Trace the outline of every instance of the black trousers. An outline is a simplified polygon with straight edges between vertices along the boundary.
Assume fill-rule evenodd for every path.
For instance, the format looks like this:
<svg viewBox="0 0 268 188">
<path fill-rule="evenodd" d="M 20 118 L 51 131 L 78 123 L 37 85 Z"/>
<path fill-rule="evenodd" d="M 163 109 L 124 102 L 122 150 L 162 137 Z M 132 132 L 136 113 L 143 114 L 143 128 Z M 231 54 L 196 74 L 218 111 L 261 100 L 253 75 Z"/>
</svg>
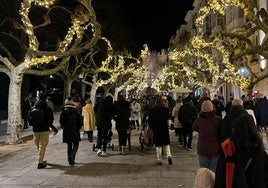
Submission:
<svg viewBox="0 0 268 188">
<path fill-rule="evenodd" d="M 109 128 L 107 127 L 98 127 L 97 136 L 97 148 L 99 149 L 103 148 L 103 151 L 106 151 L 107 146 L 108 134 Z"/>
</svg>

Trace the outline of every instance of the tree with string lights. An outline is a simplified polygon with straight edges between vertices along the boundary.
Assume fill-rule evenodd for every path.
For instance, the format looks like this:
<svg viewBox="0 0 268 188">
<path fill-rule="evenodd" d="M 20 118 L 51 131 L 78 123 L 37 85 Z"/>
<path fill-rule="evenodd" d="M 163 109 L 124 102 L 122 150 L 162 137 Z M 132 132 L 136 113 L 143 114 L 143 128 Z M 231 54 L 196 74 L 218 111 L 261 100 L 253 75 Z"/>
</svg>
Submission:
<svg viewBox="0 0 268 188">
<path fill-rule="evenodd" d="M 239 86 L 247 93 L 252 92 L 254 86 L 260 81 L 268 77 L 268 73 L 267 69 L 259 69 L 259 62 L 267 59 L 267 45 L 268 43 L 266 35 L 268 34 L 268 15 L 265 9 L 257 6 L 256 1 L 248 0 L 232 0 L 228 1 L 208 0 L 205 6 L 201 7 L 197 15 L 196 23 L 198 34 L 195 36 L 189 38 L 189 42 L 185 46 L 183 51 L 179 48 L 173 45 L 173 48 L 170 52 L 170 58 L 184 67 L 192 68 L 188 70 L 192 72 L 193 68 L 188 64 L 193 65 L 193 62 L 197 62 L 194 67 L 200 66 L 202 71 L 208 71 L 212 77 L 211 78 L 212 83 L 218 84 L 217 80 L 220 80 L 229 82 Z M 238 8 L 243 11 L 246 22 L 244 26 L 235 30 L 237 31 L 230 31 L 224 26 L 217 34 L 212 35 L 203 31 L 205 18 L 216 14 L 223 17 L 228 16 L 228 9 L 233 8 L 233 7 Z M 250 72 L 246 75 L 241 75 L 239 71 L 241 67 L 245 67 Z M 212 56 L 214 52 L 221 62 L 215 65 L 215 61 Z M 255 40 L 257 35 L 260 37 L 260 44 Z M 196 58 L 200 61 L 192 61 L 191 58 Z M 172 40 L 175 43 L 176 38 Z"/>
<path fill-rule="evenodd" d="M 8 135 L 6 141 L 8 143 L 16 143 L 21 141 L 20 134 L 22 126 L 21 119 L 21 109 L 20 105 L 21 97 L 21 87 L 24 75 L 29 74 L 44 76 L 53 74 L 64 68 L 70 56 L 89 50 L 93 47 L 101 36 L 100 27 L 98 23 L 90 0 L 72 0 L 68 1 L 54 0 L 2 0 L 0 10 L 1 29 L 0 38 L 0 71 L 6 73 L 10 79 L 8 105 Z"/>
</svg>

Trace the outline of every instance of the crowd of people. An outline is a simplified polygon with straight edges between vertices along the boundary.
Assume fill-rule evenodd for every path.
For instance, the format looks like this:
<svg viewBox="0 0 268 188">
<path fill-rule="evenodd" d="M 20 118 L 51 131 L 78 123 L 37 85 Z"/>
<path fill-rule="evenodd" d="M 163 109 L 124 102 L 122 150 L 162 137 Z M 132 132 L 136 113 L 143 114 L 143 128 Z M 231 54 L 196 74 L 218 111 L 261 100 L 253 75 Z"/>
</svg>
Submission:
<svg viewBox="0 0 268 188">
<path fill-rule="evenodd" d="M 115 120 L 115 129 L 118 134 L 118 149 L 121 155 L 126 155 L 131 146 L 127 147 L 127 140 L 130 145 L 130 134 L 132 129 L 143 129 L 144 122 L 148 123 L 150 128 L 153 132 L 153 141 L 156 152 L 156 158 L 155 165 L 163 165 L 162 156 L 166 155 L 168 165 L 172 165 L 172 153 L 170 147 L 170 122 L 174 124 L 175 134 L 179 143 L 186 151 L 192 151 L 192 145 L 193 131 L 197 132 L 197 152 L 200 168 L 197 179 L 209 179 L 214 181 L 210 184 L 216 187 L 255 187 L 268 187 L 266 175 L 268 172 L 268 157 L 261 136 L 261 131 L 267 131 L 268 121 L 268 101 L 262 94 L 257 100 L 253 100 L 249 95 L 246 97 L 232 98 L 225 104 L 218 95 L 211 99 L 207 94 L 198 98 L 192 93 L 185 97 L 179 96 L 175 101 L 169 95 L 160 95 L 148 97 L 142 99 L 132 98 L 128 100 L 122 94 L 115 100 L 112 94 L 109 93 L 94 104 L 89 98 L 85 100 L 86 104 L 82 105 L 81 100 L 75 96 L 66 98 L 60 117 L 60 124 L 63 131 L 63 142 L 67 144 L 67 157 L 70 165 L 74 165 L 77 151 L 78 151 L 80 139 L 80 130 L 82 127 L 87 136 L 89 142 L 93 142 L 93 131 L 97 130 L 97 150 L 96 154 L 99 156 L 106 156 L 110 154 L 106 151 L 112 125 L 112 120 Z M 53 112 L 49 106 L 47 97 L 40 96 L 34 107 L 39 107 L 41 106 L 48 121 L 43 125 L 33 125 L 35 143 L 39 152 L 38 164 L 37 169 L 45 168 L 46 164 L 43 161 L 48 140 L 49 127 L 53 128 Z M 213 174 L 212 178 L 199 178 L 203 174 Z M 43 126 L 44 129 L 37 128 Z M 199 181 L 198 185 L 203 185 Z"/>
<path fill-rule="evenodd" d="M 195 106 L 193 101 L 192 104 L 197 110 L 200 105 L 197 116 L 192 125 L 192 129 L 198 133 L 197 150 L 200 168 L 196 176 L 195 188 L 202 187 L 228 188 L 237 187 L 254 187 L 263 188 L 268 187 L 268 181 L 267 177 L 268 169 L 268 161 L 267 148 L 265 149 L 261 134 L 264 130 L 267 135 L 268 117 L 268 101 L 262 94 L 258 98 L 252 99 L 249 94 L 247 97 L 243 96 L 236 98 L 231 97 L 225 106 L 219 99 L 218 96 L 214 96 L 215 99 L 210 99 L 207 95 L 205 98 L 199 100 L 199 106 Z"/>
</svg>

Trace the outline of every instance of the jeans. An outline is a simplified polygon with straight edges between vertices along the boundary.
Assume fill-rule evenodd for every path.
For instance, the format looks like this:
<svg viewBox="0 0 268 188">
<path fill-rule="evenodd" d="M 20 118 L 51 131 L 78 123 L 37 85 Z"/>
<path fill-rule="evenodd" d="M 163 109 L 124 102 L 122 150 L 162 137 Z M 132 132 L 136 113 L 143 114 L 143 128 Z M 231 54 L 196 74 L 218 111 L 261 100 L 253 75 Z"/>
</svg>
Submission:
<svg viewBox="0 0 268 188">
<path fill-rule="evenodd" d="M 71 143 L 73 142 L 68 142 L 67 145 L 67 151 L 68 159 L 71 159 L 69 158 L 73 159 L 74 162 L 76 155 L 76 154 L 78 150 L 79 146 L 79 142 Z"/>
<path fill-rule="evenodd" d="M 213 157 L 203 156 L 199 155 L 199 163 L 200 167 L 208 168 L 209 169 L 214 172 L 216 171 L 217 162 L 218 158 L 218 155 L 217 157 Z"/>
</svg>

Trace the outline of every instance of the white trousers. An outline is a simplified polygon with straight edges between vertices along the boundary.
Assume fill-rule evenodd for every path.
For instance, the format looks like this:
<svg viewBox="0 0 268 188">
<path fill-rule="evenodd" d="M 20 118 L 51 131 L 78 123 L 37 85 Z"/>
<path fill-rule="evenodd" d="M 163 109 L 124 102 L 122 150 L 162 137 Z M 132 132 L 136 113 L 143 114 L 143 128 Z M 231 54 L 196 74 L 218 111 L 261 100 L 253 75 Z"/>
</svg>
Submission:
<svg viewBox="0 0 268 188">
<path fill-rule="evenodd" d="M 157 160 L 161 161 L 162 159 L 162 147 L 160 146 L 161 147 L 156 147 L 156 156 Z M 170 145 L 165 145 L 167 146 L 163 146 L 163 150 L 167 157 L 171 157 L 171 154 Z"/>
</svg>

